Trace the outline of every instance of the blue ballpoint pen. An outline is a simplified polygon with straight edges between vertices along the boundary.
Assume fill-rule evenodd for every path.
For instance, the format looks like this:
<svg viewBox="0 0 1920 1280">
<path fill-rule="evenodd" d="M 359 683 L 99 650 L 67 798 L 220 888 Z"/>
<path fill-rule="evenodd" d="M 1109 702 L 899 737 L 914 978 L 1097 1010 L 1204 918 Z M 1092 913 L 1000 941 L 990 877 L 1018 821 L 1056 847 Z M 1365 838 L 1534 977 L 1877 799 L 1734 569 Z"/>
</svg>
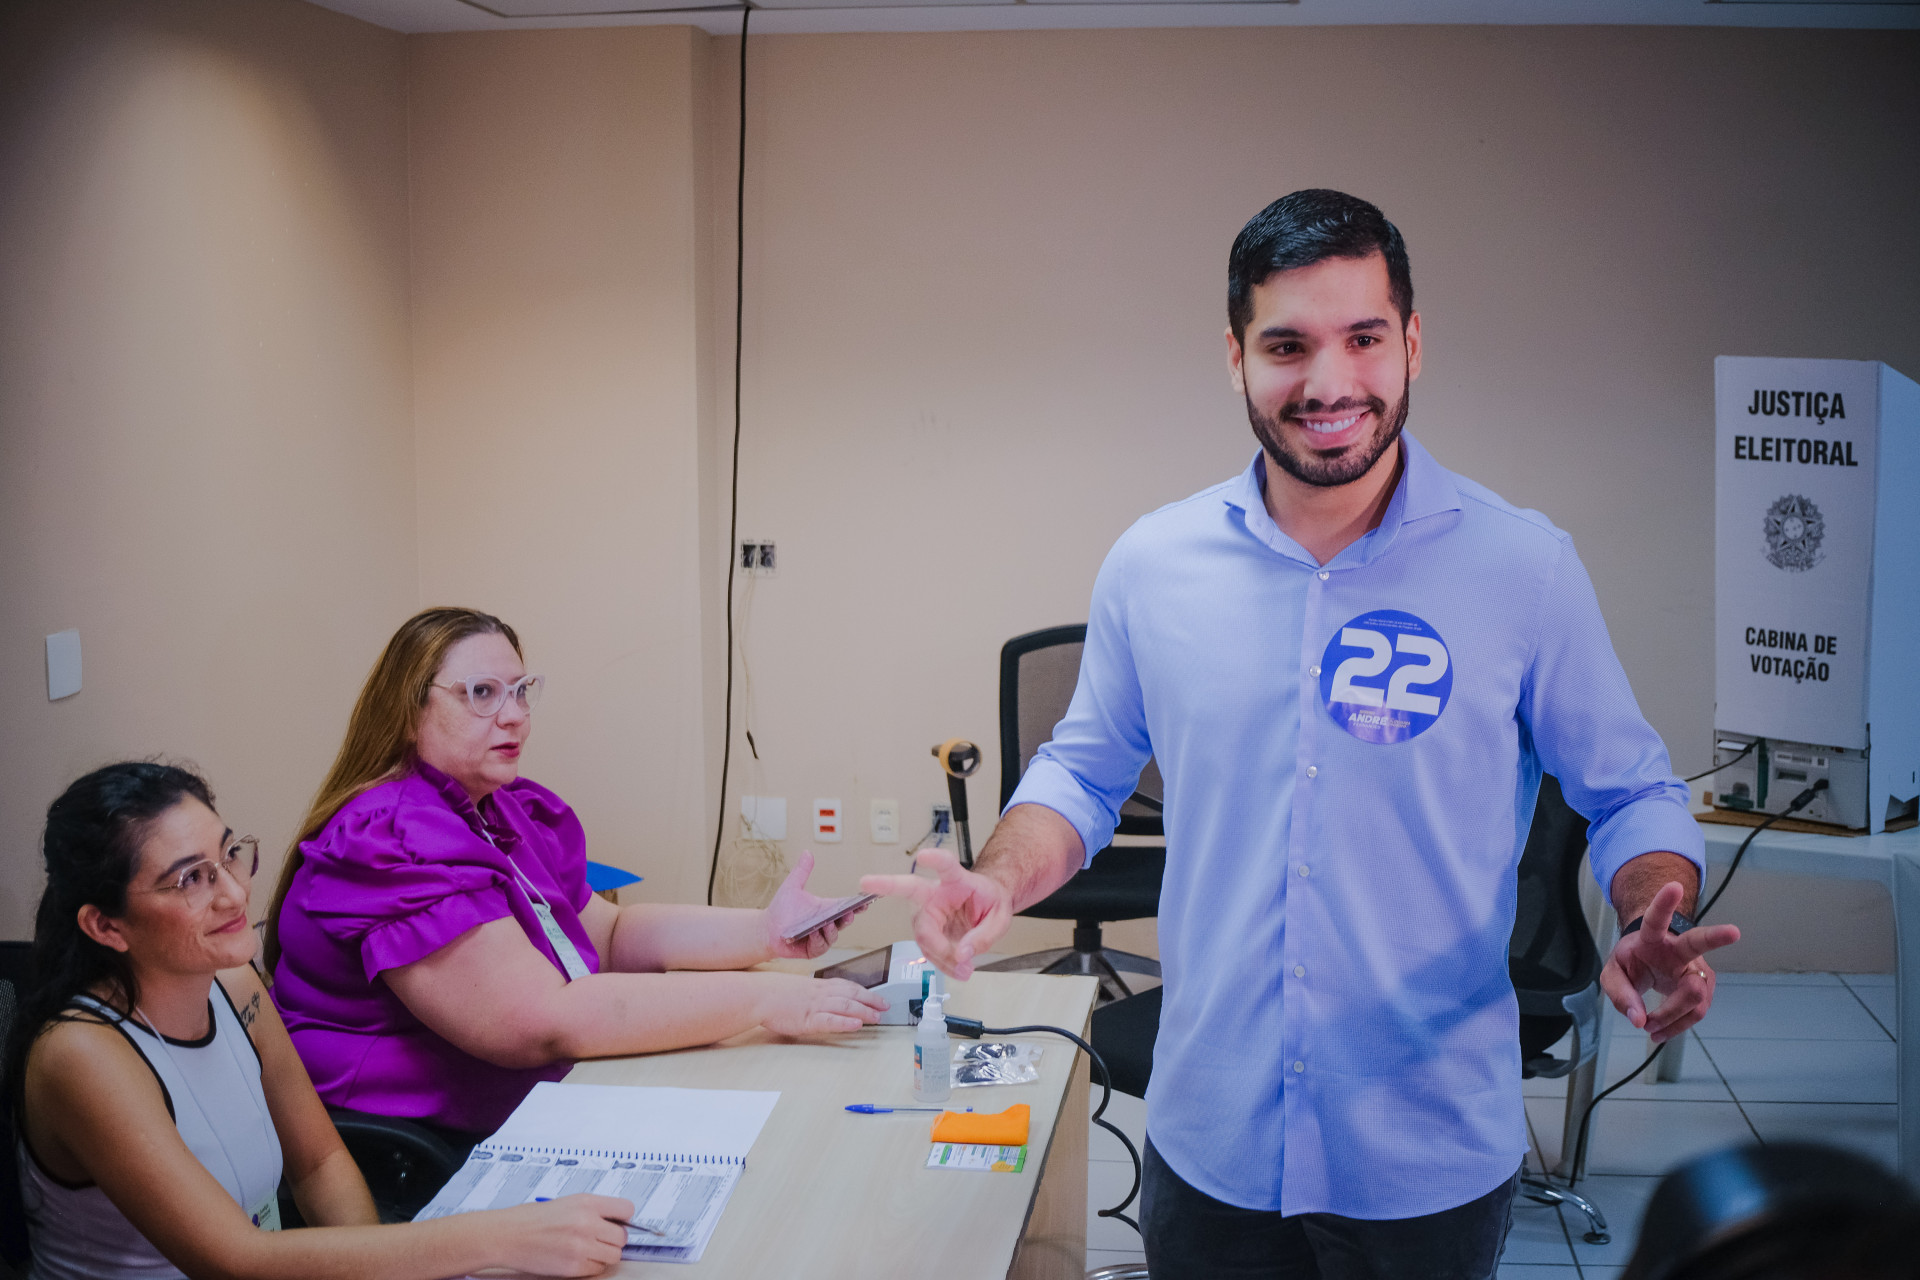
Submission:
<svg viewBox="0 0 1920 1280">
<path fill-rule="evenodd" d="M 920 1107 L 910 1106 L 896 1107 L 871 1104 L 850 1104 L 844 1108 L 850 1112 L 865 1114 L 876 1114 L 898 1112 L 941 1112 L 949 1109 L 941 1107 Z M 974 1108 L 968 1107 L 966 1111 L 971 1112 Z"/>
</svg>

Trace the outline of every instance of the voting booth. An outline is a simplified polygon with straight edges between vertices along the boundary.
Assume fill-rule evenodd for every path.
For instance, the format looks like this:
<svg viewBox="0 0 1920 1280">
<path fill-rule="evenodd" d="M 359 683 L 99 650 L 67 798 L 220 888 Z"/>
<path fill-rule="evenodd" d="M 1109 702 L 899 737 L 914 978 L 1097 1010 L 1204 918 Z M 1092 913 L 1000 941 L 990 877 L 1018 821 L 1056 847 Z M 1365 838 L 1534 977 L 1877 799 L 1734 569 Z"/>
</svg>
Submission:
<svg viewBox="0 0 1920 1280">
<path fill-rule="evenodd" d="M 1722 357 L 1716 360 L 1716 712 L 1713 805 L 1721 808 L 1777 815 L 1819 778 L 1829 783 L 1796 817 L 1874 833 L 1912 820 L 1920 790 L 1920 385 L 1883 364 L 1863 361 Z"/>
</svg>

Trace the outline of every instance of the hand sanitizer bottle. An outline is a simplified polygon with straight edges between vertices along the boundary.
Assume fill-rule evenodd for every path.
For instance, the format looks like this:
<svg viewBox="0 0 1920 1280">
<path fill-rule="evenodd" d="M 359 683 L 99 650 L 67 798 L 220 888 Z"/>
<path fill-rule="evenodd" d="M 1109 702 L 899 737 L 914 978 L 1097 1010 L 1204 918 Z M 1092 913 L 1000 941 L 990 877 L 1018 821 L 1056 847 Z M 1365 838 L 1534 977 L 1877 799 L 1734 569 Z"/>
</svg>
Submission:
<svg viewBox="0 0 1920 1280">
<path fill-rule="evenodd" d="M 936 989 L 930 992 L 923 1002 L 923 1016 L 916 1030 L 914 1042 L 914 1096 L 919 1102 L 934 1103 L 947 1101 L 951 1092 L 951 1057 L 944 1013 L 945 993 Z"/>
</svg>

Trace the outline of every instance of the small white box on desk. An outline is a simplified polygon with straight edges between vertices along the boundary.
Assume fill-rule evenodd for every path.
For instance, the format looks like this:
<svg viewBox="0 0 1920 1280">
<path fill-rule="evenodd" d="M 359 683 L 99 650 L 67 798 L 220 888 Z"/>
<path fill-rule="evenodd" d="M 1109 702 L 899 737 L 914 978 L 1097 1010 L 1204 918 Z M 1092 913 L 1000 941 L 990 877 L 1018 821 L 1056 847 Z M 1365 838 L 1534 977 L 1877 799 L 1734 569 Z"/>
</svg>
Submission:
<svg viewBox="0 0 1920 1280">
<path fill-rule="evenodd" d="M 917 942 L 907 939 L 822 968 L 815 975 L 824 978 L 846 978 L 888 1000 L 888 1007 L 878 1019 L 879 1025 L 914 1025 L 919 1021 L 911 1006 L 923 998 L 926 976 L 934 967 L 925 959 Z"/>
</svg>

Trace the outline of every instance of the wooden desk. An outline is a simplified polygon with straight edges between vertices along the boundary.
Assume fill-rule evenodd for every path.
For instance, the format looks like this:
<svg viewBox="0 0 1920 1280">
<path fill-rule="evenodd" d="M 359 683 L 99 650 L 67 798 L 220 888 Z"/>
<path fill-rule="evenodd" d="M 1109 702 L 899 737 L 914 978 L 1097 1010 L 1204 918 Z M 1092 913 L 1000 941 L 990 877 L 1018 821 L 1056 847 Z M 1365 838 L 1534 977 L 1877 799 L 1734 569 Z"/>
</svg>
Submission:
<svg viewBox="0 0 1920 1280">
<path fill-rule="evenodd" d="M 1006 1275 L 1023 1280 L 1079 1280 L 1084 1276 L 1088 1144 L 1087 1064 L 1074 1045 L 1050 1034 L 1016 1038 L 1045 1046 L 1038 1083 L 956 1091 L 949 1106 L 994 1111 L 1022 1102 L 1032 1107 L 1028 1163 L 1018 1175 L 926 1170 L 931 1114 L 860 1115 L 843 1111 L 851 1102 L 912 1105 L 912 1027 L 875 1027 L 847 1036 L 787 1039 L 756 1030 L 703 1049 L 579 1063 L 568 1082 L 732 1089 L 779 1089 L 781 1097 L 748 1158 L 746 1169 L 699 1265 L 623 1262 L 617 1276 L 780 1278 L 973 1279 Z M 1097 985 L 1092 978 L 980 972 L 967 983 L 952 983 L 948 1012 L 999 1027 L 1046 1023 L 1085 1034 Z"/>
</svg>

